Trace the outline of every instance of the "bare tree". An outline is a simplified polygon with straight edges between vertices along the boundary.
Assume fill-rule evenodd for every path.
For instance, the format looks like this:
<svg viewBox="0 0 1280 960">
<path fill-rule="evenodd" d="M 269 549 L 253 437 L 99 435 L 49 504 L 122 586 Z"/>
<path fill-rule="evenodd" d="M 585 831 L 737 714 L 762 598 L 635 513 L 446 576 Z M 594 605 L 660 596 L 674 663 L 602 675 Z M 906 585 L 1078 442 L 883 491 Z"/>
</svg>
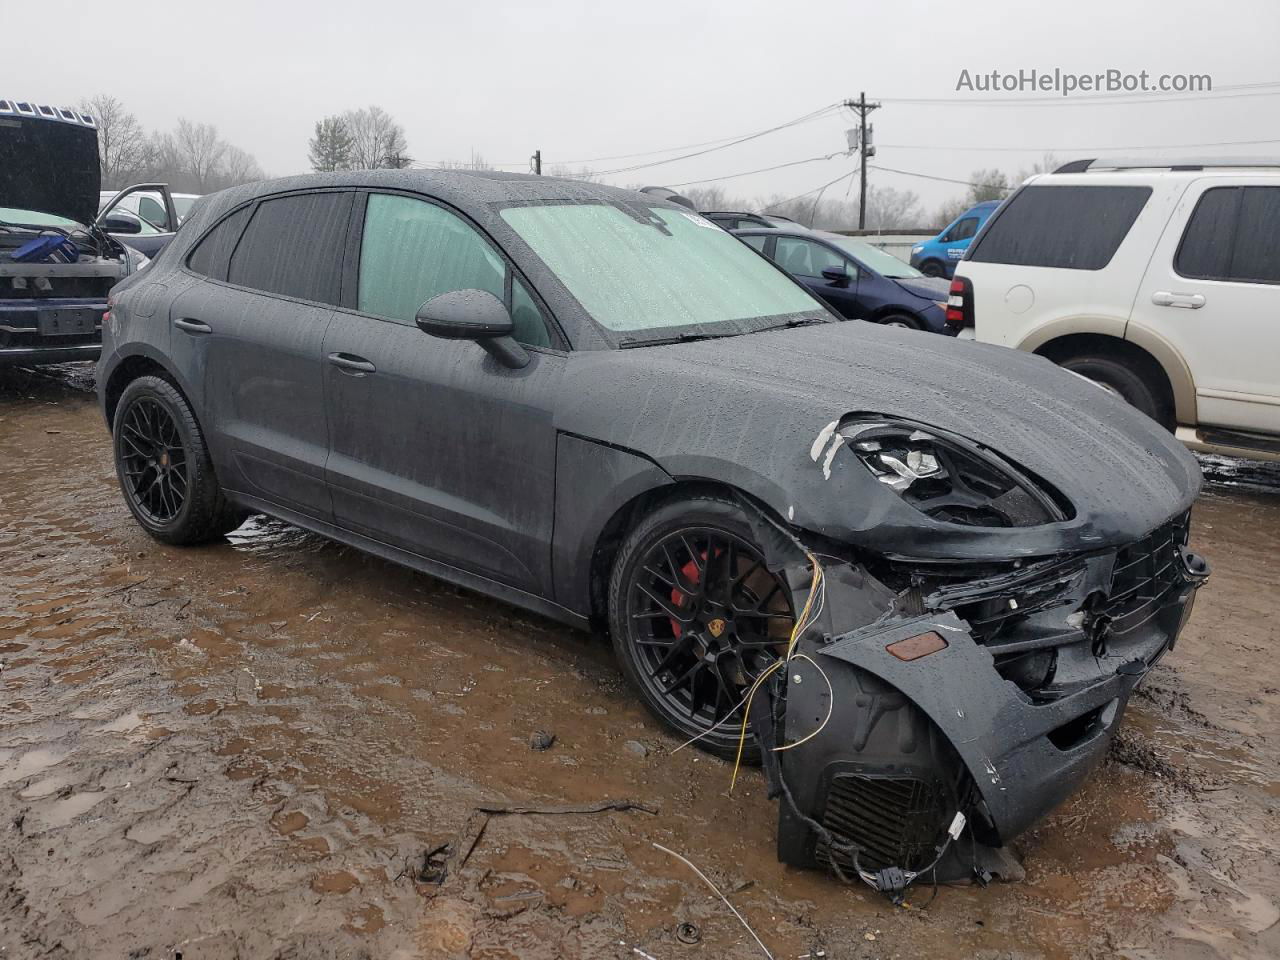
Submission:
<svg viewBox="0 0 1280 960">
<path fill-rule="evenodd" d="M 140 123 L 118 98 L 110 95 L 100 94 L 80 103 L 80 110 L 95 117 L 98 131 L 101 177 L 104 188 L 122 188 L 144 167 L 147 157 L 147 137 Z"/>
<path fill-rule="evenodd" d="M 919 226 L 924 218 L 918 195 L 911 191 L 868 185 L 867 197 L 866 224 L 869 229 L 884 231 L 907 227 Z"/>
<path fill-rule="evenodd" d="M 263 179 L 265 175 L 261 167 L 252 155 L 238 147 L 227 144 L 217 178 L 223 187 L 247 183 Z"/>
<path fill-rule="evenodd" d="M 403 129 L 386 111 L 376 105 L 366 108 L 345 112 L 341 118 L 351 137 L 350 164 L 353 169 L 373 169 L 391 166 L 390 160 L 394 160 L 398 166 L 402 160 L 407 164 L 408 158 L 404 156 L 407 149 L 407 143 Z"/>
<path fill-rule="evenodd" d="M 216 126 L 203 123 L 197 124 L 180 117 L 174 139 L 181 169 L 189 175 L 197 192 L 206 192 L 213 188 L 217 173 L 229 146 L 219 138 Z"/>
</svg>

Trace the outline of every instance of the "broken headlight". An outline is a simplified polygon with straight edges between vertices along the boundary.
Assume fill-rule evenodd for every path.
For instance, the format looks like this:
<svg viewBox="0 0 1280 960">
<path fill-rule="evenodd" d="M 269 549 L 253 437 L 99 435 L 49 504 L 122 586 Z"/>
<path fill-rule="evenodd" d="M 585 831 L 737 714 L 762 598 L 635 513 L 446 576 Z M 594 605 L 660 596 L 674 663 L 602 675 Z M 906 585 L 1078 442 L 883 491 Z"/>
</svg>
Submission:
<svg viewBox="0 0 1280 960">
<path fill-rule="evenodd" d="M 1070 518 L 1071 505 L 1048 485 L 1026 474 L 989 448 L 955 435 L 896 419 L 867 419 L 843 423 L 840 432 L 857 457 L 876 478 L 917 509 L 938 521 L 974 526 L 1023 528 Z"/>
</svg>

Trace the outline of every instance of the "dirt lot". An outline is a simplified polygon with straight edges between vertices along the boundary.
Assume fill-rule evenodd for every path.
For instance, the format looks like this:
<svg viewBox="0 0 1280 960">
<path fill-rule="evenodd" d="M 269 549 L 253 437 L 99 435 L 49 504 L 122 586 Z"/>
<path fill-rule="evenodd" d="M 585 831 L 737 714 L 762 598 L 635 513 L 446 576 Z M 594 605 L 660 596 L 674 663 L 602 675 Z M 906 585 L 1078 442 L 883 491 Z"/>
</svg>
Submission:
<svg viewBox="0 0 1280 960">
<path fill-rule="evenodd" d="M 1280 471 L 1208 462 L 1213 478 L 1196 510 L 1193 541 L 1216 567 L 1181 644 L 1138 692 L 1118 747 L 1081 793 L 1018 844 L 1028 874 L 1024 884 L 914 891 L 909 910 L 774 861 L 774 810 L 755 772 L 728 798 L 729 766 L 675 745 L 631 699 L 601 641 L 258 517 L 226 543 L 192 551 L 157 546 L 130 520 L 118 493 L 87 367 L 0 375 L 0 958 L 553 957 L 749 958 L 764 952 L 688 868 L 652 844 L 689 856 L 726 892 L 776 958 L 826 957 L 1274 957 L 1280 955 L 1280 650 Z M 655 810 L 480 816 L 477 805 L 592 804 L 629 799 Z M 459 838 L 471 857 L 436 885 L 437 848 Z M 701 942 L 687 945 L 675 936 L 678 923 L 695 923 Z M 530 749 L 537 732 L 555 735 L 549 750 Z"/>
</svg>

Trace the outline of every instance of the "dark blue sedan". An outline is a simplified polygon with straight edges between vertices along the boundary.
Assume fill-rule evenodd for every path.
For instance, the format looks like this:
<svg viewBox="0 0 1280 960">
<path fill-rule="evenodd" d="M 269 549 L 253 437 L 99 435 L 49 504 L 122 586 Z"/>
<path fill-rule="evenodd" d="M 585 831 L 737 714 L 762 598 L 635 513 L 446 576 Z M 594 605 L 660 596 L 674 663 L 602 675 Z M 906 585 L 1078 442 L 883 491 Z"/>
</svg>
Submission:
<svg viewBox="0 0 1280 960">
<path fill-rule="evenodd" d="M 927 277 L 917 269 L 861 239 L 826 232 L 798 229 L 740 229 L 734 234 L 786 270 L 843 317 L 949 335 L 956 333 L 944 323 L 949 284 L 945 279 Z"/>
</svg>

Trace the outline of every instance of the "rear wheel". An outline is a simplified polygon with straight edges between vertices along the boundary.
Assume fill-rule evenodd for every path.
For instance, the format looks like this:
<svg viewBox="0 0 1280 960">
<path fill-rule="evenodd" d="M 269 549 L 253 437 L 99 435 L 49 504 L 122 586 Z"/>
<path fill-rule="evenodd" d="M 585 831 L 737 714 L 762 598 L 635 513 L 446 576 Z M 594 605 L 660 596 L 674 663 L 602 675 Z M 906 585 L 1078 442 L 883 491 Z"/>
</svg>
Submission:
<svg viewBox="0 0 1280 960">
<path fill-rule="evenodd" d="M 140 525 L 157 540 L 178 545 L 200 543 L 221 536 L 242 524 L 246 514 L 228 502 L 220 490 L 200 428 L 185 398 L 171 383 L 157 376 L 145 376 L 128 383 L 118 402 L 113 423 L 113 442 L 117 474 L 127 505 Z"/>
<path fill-rule="evenodd" d="M 754 680 L 783 655 L 795 620 L 788 589 L 766 566 L 741 508 L 727 498 L 700 496 L 664 504 L 642 520 L 628 535 L 618 555 L 610 582 L 609 609 L 613 645 L 622 671 L 650 710 L 682 739 L 703 735 L 697 745 L 718 756 L 732 758 L 737 752 L 742 726 L 742 702 Z M 747 759 L 759 756 L 748 740 Z"/>
<path fill-rule="evenodd" d="M 1089 379 L 1169 429 L 1174 428 L 1174 418 L 1171 400 L 1154 380 L 1149 371 L 1141 369 L 1140 365 L 1107 354 L 1080 354 L 1059 360 L 1061 366 Z"/>
</svg>

